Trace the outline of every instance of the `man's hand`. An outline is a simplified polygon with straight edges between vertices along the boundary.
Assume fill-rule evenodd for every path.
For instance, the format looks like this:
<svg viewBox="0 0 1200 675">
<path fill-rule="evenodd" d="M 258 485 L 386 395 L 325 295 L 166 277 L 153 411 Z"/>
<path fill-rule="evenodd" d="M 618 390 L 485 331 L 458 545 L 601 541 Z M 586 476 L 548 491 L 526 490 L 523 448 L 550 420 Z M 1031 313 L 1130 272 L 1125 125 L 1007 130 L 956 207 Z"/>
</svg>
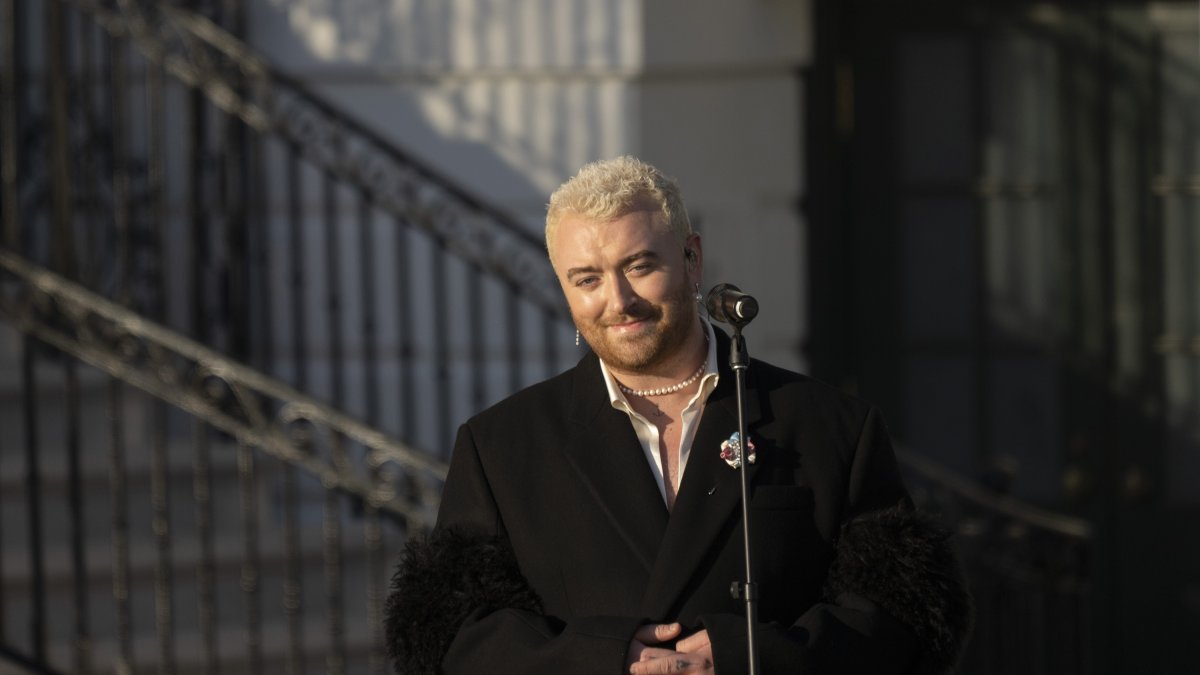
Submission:
<svg viewBox="0 0 1200 675">
<path fill-rule="evenodd" d="M 674 654 L 673 650 L 650 646 L 674 639 L 682 633 L 682 626 L 676 622 L 671 624 L 649 624 L 641 626 L 636 632 L 627 652 L 626 665 L 627 670 L 634 664 L 646 659 Z"/>
<path fill-rule="evenodd" d="M 633 675 L 671 675 L 694 674 L 709 675 L 715 673 L 711 650 L 711 642 L 706 631 L 702 630 L 678 642 L 675 651 L 663 649 L 647 649 L 642 651 L 638 661 L 630 665 L 629 672 Z"/>
</svg>

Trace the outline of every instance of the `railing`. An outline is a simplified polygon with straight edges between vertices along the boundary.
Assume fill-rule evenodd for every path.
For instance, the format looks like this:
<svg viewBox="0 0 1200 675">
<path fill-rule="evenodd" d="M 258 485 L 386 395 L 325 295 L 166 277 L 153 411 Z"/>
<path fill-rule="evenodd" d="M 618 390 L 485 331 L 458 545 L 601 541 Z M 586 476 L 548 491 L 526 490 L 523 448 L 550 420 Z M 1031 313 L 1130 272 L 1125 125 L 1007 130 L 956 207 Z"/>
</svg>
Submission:
<svg viewBox="0 0 1200 675">
<path fill-rule="evenodd" d="M 142 0 L 43 0 L 32 4 L 2 0 L 11 14 L 3 116 L 11 122 L 0 142 L 11 171 L 5 174 L 5 241 L 24 256 L 210 347 L 216 348 L 438 456 L 445 457 L 458 422 L 488 404 L 575 361 L 571 331 L 540 237 L 272 67 L 221 26 L 180 4 Z"/>
<path fill-rule="evenodd" d="M 896 452 L 907 476 L 915 499 L 924 510 L 936 513 L 953 529 L 975 602 L 976 623 L 958 672 L 976 675 L 1017 673 L 1054 675 L 1093 672 L 1091 657 L 1093 526 L 1087 521 L 1040 509 L 958 475 L 935 462 L 905 449 Z"/>
<path fill-rule="evenodd" d="M 4 551 L 1 645 L 4 653 L 45 672 L 224 672 L 231 664 L 248 672 L 303 672 L 305 661 L 323 663 L 327 672 L 385 672 L 381 604 L 390 567 L 408 530 L 431 526 L 445 466 L 288 387 L 170 331 L 7 252 L 0 252 L 0 317 L 22 332 L 8 337 L 21 344 L 19 420 L 5 428 L 5 443 L 23 439 L 23 454 L 5 447 L 0 550 Z M 134 625 L 153 622 L 157 645 L 137 644 Z M 112 594 L 98 602 L 94 590 L 105 584 Z M 28 561 L 7 554 L 12 551 L 27 551 Z M 219 606 L 237 595 L 237 607 Z M 320 569 L 322 579 L 305 578 Z"/>
</svg>

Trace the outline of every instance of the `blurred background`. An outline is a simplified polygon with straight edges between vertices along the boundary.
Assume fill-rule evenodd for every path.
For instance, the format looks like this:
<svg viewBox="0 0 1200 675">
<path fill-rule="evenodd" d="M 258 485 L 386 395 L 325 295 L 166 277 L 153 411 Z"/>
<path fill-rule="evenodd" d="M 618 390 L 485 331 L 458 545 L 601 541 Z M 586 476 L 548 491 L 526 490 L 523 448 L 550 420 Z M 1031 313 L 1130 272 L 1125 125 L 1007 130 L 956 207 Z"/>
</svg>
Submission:
<svg viewBox="0 0 1200 675">
<path fill-rule="evenodd" d="M 856 0 L 0 0 L 0 673 L 386 673 L 379 605 L 404 538 L 431 525 L 456 425 L 486 405 L 571 365 L 581 356 L 544 253 L 540 228 L 548 194 L 585 162 L 630 152 L 677 178 L 704 242 L 707 283 L 731 281 L 759 298 L 763 312 L 746 333 L 752 355 L 808 373 L 881 405 L 914 497 L 954 528 L 977 602 L 977 624 L 959 673 L 1200 673 L 1200 344 L 1200 4 L 1194 2 Z"/>
</svg>

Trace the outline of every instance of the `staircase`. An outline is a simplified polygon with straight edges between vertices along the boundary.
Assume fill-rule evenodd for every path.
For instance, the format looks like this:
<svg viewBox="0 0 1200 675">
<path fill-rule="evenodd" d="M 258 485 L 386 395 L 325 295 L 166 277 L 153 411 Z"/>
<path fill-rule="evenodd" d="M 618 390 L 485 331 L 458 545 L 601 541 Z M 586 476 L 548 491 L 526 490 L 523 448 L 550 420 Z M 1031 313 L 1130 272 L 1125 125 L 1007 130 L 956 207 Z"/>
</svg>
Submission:
<svg viewBox="0 0 1200 675">
<path fill-rule="evenodd" d="M 228 31 L 230 3 L 36 0 L 0 3 L 4 35 L 0 146 L 4 159 L 0 272 L 0 672 L 132 673 L 386 672 L 379 603 L 406 533 L 431 526 L 454 427 L 472 411 L 567 364 L 570 336 L 539 238 L 266 64 Z"/>
<path fill-rule="evenodd" d="M 0 179 L 0 673 L 385 673 L 380 606 L 392 565 L 408 534 L 431 526 L 456 425 L 477 409 L 575 362 L 571 331 L 539 237 L 263 61 L 237 37 L 237 3 L 139 0 L 0 0 Z M 1083 524 L 1008 502 L 911 455 L 901 455 L 919 495 L 959 525 L 988 597 L 1062 603 L 1068 614 L 1085 606 L 1089 529 Z"/>
<path fill-rule="evenodd" d="M 388 571 L 408 531 L 431 526 L 445 466 L 280 383 L 167 330 L 58 276 L 6 252 L 0 254 L 0 314 L 6 321 L 2 339 L 21 360 L 7 363 L 0 384 L 23 400 L 4 406 L 5 443 L 0 465 L 4 650 L 42 668 L 36 672 L 306 672 L 384 672 L 380 607 Z"/>
</svg>

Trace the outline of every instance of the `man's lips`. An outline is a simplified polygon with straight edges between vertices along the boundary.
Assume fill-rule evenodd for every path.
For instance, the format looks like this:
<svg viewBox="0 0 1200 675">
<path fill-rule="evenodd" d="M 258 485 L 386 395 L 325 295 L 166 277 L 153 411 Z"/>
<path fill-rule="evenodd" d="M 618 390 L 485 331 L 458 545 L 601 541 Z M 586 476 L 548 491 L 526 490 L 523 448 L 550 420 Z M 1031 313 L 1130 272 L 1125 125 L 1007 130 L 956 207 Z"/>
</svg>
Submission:
<svg viewBox="0 0 1200 675">
<path fill-rule="evenodd" d="M 652 317 L 647 316 L 645 317 L 630 318 L 619 321 L 606 323 L 606 328 L 618 331 L 625 331 L 634 330 L 641 327 L 650 321 Z"/>
</svg>

